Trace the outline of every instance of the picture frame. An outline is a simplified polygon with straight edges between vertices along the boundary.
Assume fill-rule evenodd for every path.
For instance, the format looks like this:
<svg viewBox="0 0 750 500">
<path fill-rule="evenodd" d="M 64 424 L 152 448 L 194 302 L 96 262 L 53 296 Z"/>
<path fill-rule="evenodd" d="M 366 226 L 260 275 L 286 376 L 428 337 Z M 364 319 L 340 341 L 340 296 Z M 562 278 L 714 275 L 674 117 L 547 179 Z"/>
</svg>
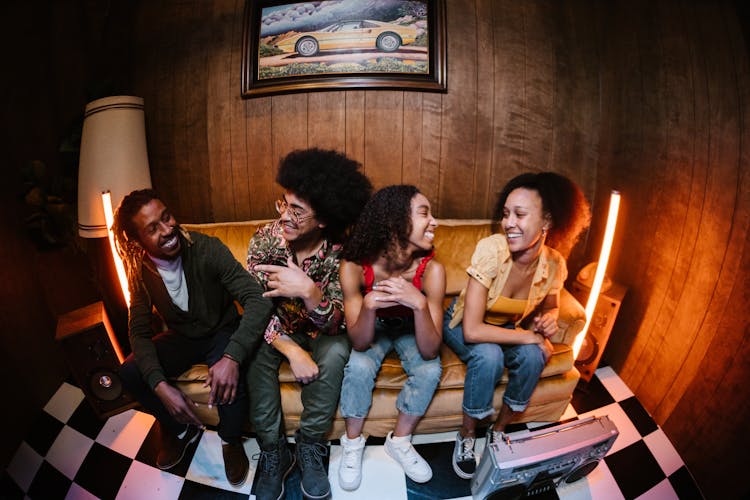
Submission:
<svg viewBox="0 0 750 500">
<path fill-rule="evenodd" d="M 245 6 L 241 79 L 241 96 L 247 98 L 296 92 L 360 89 L 390 89 L 437 92 L 447 92 L 445 0 L 328 0 L 303 2 L 286 0 L 247 0 Z"/>
</svg>

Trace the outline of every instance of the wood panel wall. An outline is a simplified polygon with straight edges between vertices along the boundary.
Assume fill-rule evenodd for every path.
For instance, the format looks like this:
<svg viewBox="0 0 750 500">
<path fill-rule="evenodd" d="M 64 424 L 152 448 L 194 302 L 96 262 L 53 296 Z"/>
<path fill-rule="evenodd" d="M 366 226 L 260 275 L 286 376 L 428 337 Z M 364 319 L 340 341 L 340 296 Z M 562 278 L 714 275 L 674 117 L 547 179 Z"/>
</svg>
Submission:
<svg viewBox="0 0 750 500">
<path fill-rule="evenodd" d="M 201 222 L 250 219 L 273 216 L 274 170 L 279 158 L 294 149 L 315 146 L 340 149 L 361 162 L 376 186 L 405 182 L 417 184 L 431 200 L 439 217 L 488 217 L 497 192 L 510 177 L 527 170 L 556 170 L 579 182 L 595 207 L 593 228 L 571 256 L 572 272 L 597 254 L 610 189 L 620 189 L 624 199 L 610 275 L 630 288 L 605 356 L 669 436 L 709 497 L 748 491 L 740 482 L 738 450 L 747 448 L 748 394 L 748 283 L 750 279 L 749 104 L 748 50 L 735 4 L 728 2 L 674 1 L 565 2 L 494 0 L 448 0 L 448 94 L 389 91 L 343 91 L 289 95 L 243 100 L 239 97 L 243 0 L 186 0 L 179 2 L 142 2 L 134 35 L 134 91 L 145 98 L 152 180 L 182 221 Z"/>
</svg>

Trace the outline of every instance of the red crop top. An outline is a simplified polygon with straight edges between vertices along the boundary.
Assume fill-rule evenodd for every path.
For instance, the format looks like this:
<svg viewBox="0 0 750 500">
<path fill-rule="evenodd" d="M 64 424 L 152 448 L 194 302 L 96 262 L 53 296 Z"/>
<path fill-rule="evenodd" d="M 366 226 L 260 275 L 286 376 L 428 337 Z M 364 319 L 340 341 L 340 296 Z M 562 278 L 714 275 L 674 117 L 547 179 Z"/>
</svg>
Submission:
<svg viewBox="0 0 750 500">
<path fill-rule="evenodd" d="M 398 305 L 383 309 L 376 310 L 376 316 L 381 317 L 401 317 L 413 315 L 413 311 L 407 307 L 402 305 Z M 434 250 L 422 258 L 415 272 L 412 283 L 418 290 L 422 291 L 422 278 L 427 265 L 435 254 Z M 374 271 L 372 267 L 369 263 L 362 263 L 364 278 L 364 294 L 371 293 L 374 282 Z"/>
</svg>

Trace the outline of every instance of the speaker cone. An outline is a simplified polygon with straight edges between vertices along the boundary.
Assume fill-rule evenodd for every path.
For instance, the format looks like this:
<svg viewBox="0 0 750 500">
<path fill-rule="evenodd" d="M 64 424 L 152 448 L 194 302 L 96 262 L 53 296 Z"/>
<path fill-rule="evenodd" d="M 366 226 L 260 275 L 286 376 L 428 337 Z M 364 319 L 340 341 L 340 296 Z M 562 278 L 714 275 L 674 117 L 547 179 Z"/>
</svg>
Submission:
<svg viewBox="0 0 750 500">
<path fill-rule="evenodd" d="M 585 462 L 581 465 L 575 469 L 570 472 L 565 479 L 565 483 L 571 483 L 576 481 L 582 478 L 587 475 L 596 468 L 598 464 L 598 460 L 590 460 L 592 461 Z"/>
<path fill-rule="evenodd" d="M 111 401 L 119 398 L 122 394 L 122 386 L 118 375 L 113 371 L 104 369 L 100 369 L 92 373 L 89 380 L 89 386 L 92 392 L 98 399 L 106 401 Z"/>
<path fill-rule="evenodd" d="M 595 360 L 599 352 L 599 348 L 597 340 L 595 336 L 589 333 L 587 333 L 581 346 L 579 354 L 576 360 L 576 364 L 587 364 Z"/>
<path fill-rule="evenodd" d="M 495 491 L 486 496 L 484 500 L 518 500 L 522 498 L 525 494 L 527 490 L 526 485 L 515 485 L 510 487 Z"/>
</svg>

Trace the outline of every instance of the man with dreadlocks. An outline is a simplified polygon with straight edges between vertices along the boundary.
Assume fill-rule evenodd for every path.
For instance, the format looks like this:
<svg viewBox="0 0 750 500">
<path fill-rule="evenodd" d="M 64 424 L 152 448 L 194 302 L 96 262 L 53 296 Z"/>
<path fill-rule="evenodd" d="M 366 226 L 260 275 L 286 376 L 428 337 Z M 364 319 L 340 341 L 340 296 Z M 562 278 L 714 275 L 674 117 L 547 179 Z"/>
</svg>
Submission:
<svg viewBox="0 0 750 500">
<path fill-rule="evenodd" d="M 182 229 L 152 189 L 133 191 L 123 199 L 115 214 L 113 228 L 117 249 L 125 264 L 131 297 L 129 313 L 129 334 L 132 352 L 120 369 L 123 384 L 158 422 L 162 444 L 155 464 L 162 470 L 172 468 L 181 461 L 189 444 L 198 439 L 202 425 L 192 408 L 198 405 L 170 383 L 169 378 L 180 374 L 199 361 L 209 365 L 209 373 L 205 384 L 210 387 L 208 406 L 217 405 L 220 419 L 218 433 L 221 439 L 226 476 L 230 484 L 237 486 L 245 481 L 249 468 L 249 462 L 242 445 L 241 430 L 246 419 L 248 406 L 242 366 L 256 350 L 270 317 L 271 301 L 262 296 L 262 288 L 235 259 L 226 246 L 217 239 Z M 166 323 L 167 330 L 157 334 L 152 330 L 152 306 Z M 239 316 L 234 300 L 238 301 L 244 312 Z"/>
</svg>

